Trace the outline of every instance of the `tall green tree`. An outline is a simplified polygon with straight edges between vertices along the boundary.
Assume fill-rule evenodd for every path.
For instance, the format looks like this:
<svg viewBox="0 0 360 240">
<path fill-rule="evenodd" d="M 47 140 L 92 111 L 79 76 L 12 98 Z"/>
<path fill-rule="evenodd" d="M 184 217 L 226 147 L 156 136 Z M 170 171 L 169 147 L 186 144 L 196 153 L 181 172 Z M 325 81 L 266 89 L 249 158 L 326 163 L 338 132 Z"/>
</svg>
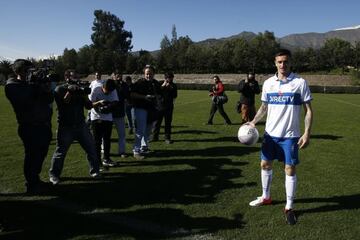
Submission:
<svg viewBox="0 0 360 240">
<path fill-rule="evenodd" d="M 324 45 L 321 49 L 321 54 L 323 59 L 325 59 L 325 63 L 326 63 L 329 69 L 336 68 L 340 68 L 342 69 L 342 73 L 344 73 L 345 68 L 352 63 L 352 57 L 353 53 L 352 48 L 350 42 L 340 39 L 337 38 L 327 39 Z"/>
<path fill-rule="evenodd" d="M 124 29 L 124 22 L 116 16 L 108 12 L 101 10 L 95 10 L 94 13 L 95 18 L 93 24 L 92 30 L 93 30 L 91 37 L 93 43 L 92 46 L 95 50 L 94 64 L 96 68 L 100 68 L 104 71 L 112 71 L 116 69 L 121 71 L 125 69 L 126 65 L 126 60 L 127 54 L 132 48 L 131 42 L 132 38 L 132 33 Z M 103 64 L 109 64 L 108 66 L 104 66 Z"/>
<path fill-rule="evenodd" d="M 234 40 L 234 47 L 233 54 L 231 57 L 231 61 L 234 68 L 235 72 L 249 72 L 252 67 L 252 62 L 248 61 L 251 59 L 251 52 L 249 51 L 250 45 L 249 47 L 249 42 L 242 38 L 240 38 Z"/>
<path fill-rule="evenodd" d="M 360 61 L 360 41 L 357 41 L 354 46 L 353 49 L 353 65 L 359 73 Z"/>
<path fill-rule="evenodd" d="M 13 72 L 11 66 L 11 62 L 7 60 L 4 60 L 0 61 L 0 75 L 1 73 L 4 77 L 4 80 L 8 79 L 9 77 Z"/>
<path fill-rule="evenodd" d="M 65 69 L 76 69 L 77 63 L 77 53 L 75 49 L 70 49 L 65 48 L 63 52 L 62 58 L 62 62 Z"/>
<path fill-rule="evenodd" d="M 77 72 L 82 74 L 87 75 L 94 71 L 94 69 L 92 68 L 94 61 L 94 54 L 92 49 L 89 45 L 85 45 L 79 49 L 77 56 L 77 60 L 78 59 L 76 68 Z"/>
<path fill-rule="evenodd" d="M 272 72 L 274 68 L 274 56 L 275 52 L 279 49 L 280 45 L 276 40 L 273 32 L 265 31 L 264 33 L 260 33 L 254 38 L 250 42 L 250 49 L 252 54 L 249 56 L 249 60 L 252 66 L 252 71 L 261 72 Z"/>
</svg>

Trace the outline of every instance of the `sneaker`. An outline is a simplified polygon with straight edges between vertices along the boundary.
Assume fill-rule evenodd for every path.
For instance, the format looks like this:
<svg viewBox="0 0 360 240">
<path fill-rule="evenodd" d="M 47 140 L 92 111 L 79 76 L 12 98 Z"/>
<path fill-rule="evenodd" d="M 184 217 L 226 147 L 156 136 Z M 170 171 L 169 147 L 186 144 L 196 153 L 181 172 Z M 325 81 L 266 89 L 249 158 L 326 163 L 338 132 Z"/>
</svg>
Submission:
<svg viewBox="0 0 360 240">
<path fill-rule="evenodd" d="M 53 185 L 57 185 L 61 182 L 60 181 L 59 177 L 54 176 L 50 176 L 49 180 Z"/>
<path fill-rule="evenodd" d="M 136 160 L 143 160 L 145 158 L 144 155 L 143 155 L 139 153 L 134 153 L 134 155 L 133 155 Z"/>
<path fill-rule="evenodd" d="M 102 166 L 99 168 L 99 172 L 105 172 L 109 171 L 109 167 L 107 166 Z"/>
<path fill-rule="evenodd" d="M 297 219 L 293 210 L 291 209 L 284 209 L 285 218 L 287 223 L 287 224 L 291 225 L 295 225 L 297 221 Z"/>
<path fill-rule="evenodd" d="M 174 142 L 172 140 L 166 139 L 165 142 L 167 144 L 172 144 Z"/>
<path fill-rule="evenodd" d="M 256 197 L 258 198 L 254 200 L 249 203 L 250 206 L 255 207 L 261 206 L 264 205 L 270 205 L 272 202 L 271 198 L 267 199 L 260 197 Z"/>
<path fill-rule="evenodd" d="M 91 177 L 95 179 L 98 179 L 103 177 L 101 173 L 100 172 L 97 172 L 90 174 Z"/>
<path fill-rule="evenodd" d="M 117 165 L 116 162 L 115 162 L 110 159 L 103 159 L 103 166 L 105 166 L 112 167 Z"/>
<path fill-rule="evenodd" d="M 140 151 L 142 155 L 146 155 L 151 153 L 154 151 L 152 151 L 148 148 L 143 148 L 145 149 L 141 149 Z"/>
</svg>

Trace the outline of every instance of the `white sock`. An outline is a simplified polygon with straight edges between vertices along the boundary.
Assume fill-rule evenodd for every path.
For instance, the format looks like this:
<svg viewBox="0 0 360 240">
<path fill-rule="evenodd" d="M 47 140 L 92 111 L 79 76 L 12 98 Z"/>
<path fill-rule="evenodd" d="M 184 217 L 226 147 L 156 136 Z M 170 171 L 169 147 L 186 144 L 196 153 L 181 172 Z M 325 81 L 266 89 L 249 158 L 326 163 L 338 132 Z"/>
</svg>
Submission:
<svg viewBox="0 0 360 240">
<path fill-rule="evenodd" d="M 272 180 L 272 175 L 273 171 L 271 170 L 266 170 L 262 169 L 261 172 L 262 190 L 263 188 L 262 198 L 269 199 L 270 197 L 270 188 Z"/>
<path fill-rule="evenodd" d="M 285 181 L 286 195 L 286 204 L 285 209 L 293 209 L 293 203 L 295 196 L 296 189 L 297 179 L 296 175 L 292 176 L 290 176 L 286 175 Z"/>
</svg>

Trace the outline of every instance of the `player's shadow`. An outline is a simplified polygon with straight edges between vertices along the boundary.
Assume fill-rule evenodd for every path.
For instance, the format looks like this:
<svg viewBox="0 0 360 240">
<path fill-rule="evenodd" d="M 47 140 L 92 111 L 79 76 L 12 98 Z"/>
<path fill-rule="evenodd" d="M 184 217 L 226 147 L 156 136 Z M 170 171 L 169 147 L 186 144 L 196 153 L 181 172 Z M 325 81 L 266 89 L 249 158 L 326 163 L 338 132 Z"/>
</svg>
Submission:
<svg viewBox="0 0 360 240">
<path fill-rule="evenodd" d="M 327 134 L 320 134 L 316 135 L 311 135 L 311 139 L 317 139 L 332 140 L 337 140 L 343 138 L 342 136 L 331 135 Z"/>
<path fill-rule="evenodd" d="M 239 142 L 238 138 L 234 136 L 233 137 L 229 136 L 228 137 L 212 138 L 194 139 L 177 139 L 173 141 L 175 142 Z"/>
<path fill-rule="evenodd" d="M 232 125 L 236 125 L 240 127 L 240 126 L 244 124 L 245 123 L 239 122 L 232 122 Z M 258 126 L 261 125 L 265 125 L 265 122 L 263 121 L 261 121 L 255 124 Z"/>
<path fill-rule="evenodd" d="M 156 152 L 155 151 L 154 157 L 166 157 L 183 156 L 181 157 L 187 156 L 192 157 L 196 156 L 211 157 L 225 157 L 233 155 L 238 156 L 239 156 L 259 151 L 259 147 L 253 147 L 231 146 L 223 146 L 221 147 L 212 147 L 201 149 L 191 149 L 193 150 L 186 149 L 188 150 L 176 149 L 170 150 L 164 149 L 160 151 Z"/>
<path fill-rule="evenodd" d="M 355 195 L 333 196 L 334 197 L 322 198 L 310 198 L 296 199 L 296 202 L 301 203 L 324 203 L 324 205 L 318 207 L 305 209 L 296 211 L 298 215 L 306 214 L 311 213 L 326 212 L 342 210 L 355 210 L 360 209 L 360 194 L 355 194 Z"/>
</svg>

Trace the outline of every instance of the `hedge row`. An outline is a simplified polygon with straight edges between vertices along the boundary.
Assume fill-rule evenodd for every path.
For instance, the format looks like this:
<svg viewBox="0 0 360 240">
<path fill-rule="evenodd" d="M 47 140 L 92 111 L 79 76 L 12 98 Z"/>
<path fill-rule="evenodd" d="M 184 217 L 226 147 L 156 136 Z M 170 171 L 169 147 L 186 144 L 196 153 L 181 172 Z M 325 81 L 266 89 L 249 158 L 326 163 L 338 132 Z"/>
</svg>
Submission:
<svg viewBox="0 0 360 240">
<path fill-rule="evenodd" d="M 310 86 L 310 88 L 311 92 L 316 93 L 340 93 L 355 94 L 359 94 L 360 92 L 360 86 L 318 86 L 314 85 L 316 86 Z M 211 89 L 213 85 L 211 84 L 185 83 L 177 83 L 178 89 L 187 90 L 209 90 Z M 237 91 L 237 85 L 235 84 L 224 84 L 226 90 L 230 90 Z"/>
</svg>

